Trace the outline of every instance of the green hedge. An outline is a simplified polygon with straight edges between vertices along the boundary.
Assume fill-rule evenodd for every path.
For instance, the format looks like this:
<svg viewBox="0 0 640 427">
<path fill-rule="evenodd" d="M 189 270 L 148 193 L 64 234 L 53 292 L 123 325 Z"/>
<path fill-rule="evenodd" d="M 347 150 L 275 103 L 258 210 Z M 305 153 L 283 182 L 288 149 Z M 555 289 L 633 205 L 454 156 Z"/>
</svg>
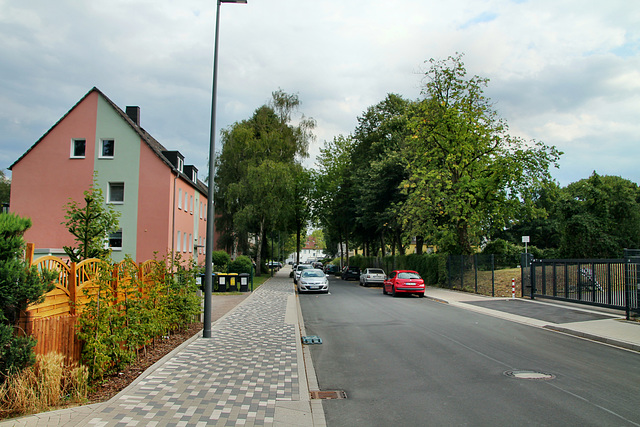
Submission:
<svg viewBox="0 0 640 427">
<path fill-rule="evenodd" d="M 357 255 L 349 257 L 349 265 L 358 267 L 362 270 L 366 268 L 382 268 L 387 274 L 394 270 L 413 270 L 418 272 L 428 285 L 442 285 L 447 283 L 447 274 L 446 270 L 447 254 L 424 254 L 420 255 L 414 254 L 409 255 L 403 255 L 379 257 L 368 257 Z"/>
</svg>

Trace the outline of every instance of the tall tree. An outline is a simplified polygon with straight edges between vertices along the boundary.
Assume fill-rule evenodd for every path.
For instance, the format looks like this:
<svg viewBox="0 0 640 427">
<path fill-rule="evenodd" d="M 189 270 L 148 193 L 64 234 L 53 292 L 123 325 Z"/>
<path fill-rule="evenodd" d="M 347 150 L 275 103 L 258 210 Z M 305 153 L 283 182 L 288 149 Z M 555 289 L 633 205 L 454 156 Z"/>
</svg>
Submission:
<svg viewBox="0 0 640 427">
<path fill-rule="evenodd" d="M 314 217 L 323 227 L 327 240 L 337 242 L 341 246 L 345 244 L 348 252 L 349 240 L 354 227 L 354 218 L 351 210 L 345 207 L 353 206 L 353 195 L 349 172 L 351 165 L 351 158 L 354 142 L 351 136 L 346 137 L 341 135 L 330 141 L 326 141 L 317 159 L 318 168 L 317 173 L 314 200 Z"/>
<path fill-rule="evenodd" d="M 279 90 L 272 94 L 272 102 L 257 109 L 251 118 L 234 124 L 222 133 L 223 149 L 218 159 L 219 163 L 216 174 L 216 184 L 217 228 L 222 232 L 226 248 L 231 249 L 239 248 L 241 252 L 247 253 L 248 236 L 257 236 L 258 251 L 261 252 L 263 238 L 273 231 L 281 231 L 288 222 L 291 207 L 294 203 L 295 191 L 294 171 L 298 169 L 300 160 L 308 155 L 308 145 L 313 136 L 311 132 L 316 123 L 312 119 L 302 116 L 296 124 L 292 123 L 292 114 L 301 105 L 298 97 Z M 271 195 L 266 191 L 275 191 L 281 199 L 275 201 L 269 206 L 264 205 L 264 200 L 271 200 Z M 260 217 L 251 218 L 251 211 Z M 262 253 L 256 253 L 257 258 L 261 257 Z M 249 189 L 257 193 L 248 193 Z M 274 182 L 264 181 L 268 178 Z"/>
<path fill-rule="evenodd" d="M 625 248 L 640 248 L 640 190 L 637 184 L 617 176 L 600 176 L 595 171 L 590 177 L 570 184 L 563 190 L 563 196 L 559 203 L 561 236 L 560 249 L 562 256 L 570 258 L 621 258 Z"/>
<path fill-rule="evenodd" d="M 561 153 L 554 148 L 535 141 L 526 142 L 509 134 L 506 122 L 500 118 L 483 92 L 489 80 L 476 76 L 468 78 L 461 55 L 442 61 L 431 60 L 424 91 L 425 99 L 417 104 L 410 114 L 409 125 L 411 134 L 407 141 L 406 159 L 411 176 L 402 183 L 408 198 L 402 210 L 402 220 L 413 235 L 427 236 L 442 249 L 468 254 L 493 227 L 504 226 L 512 220 L 515 212 L 522 207 L 533 210 L 532 194 L 551 179 L 549 168 L 556 163 Z"/>
<path fill-rule="evenodd" d="M 401 182 L 408 178 L 406 160 L 402 154 L 408 133 L 407 113 L 412 103 L 395 94 L 388 94 L 384 100 L 374 106 L 368 108 L 362 116 L 358 118 L 358 126 L 353 136 L 355 143 L 351 160 L 352 166 L 350 170 L 355 187 L 356 199 L 355 211 L 363 241 L 367 246 L 380 247 L 384 256 L 386 244 L 390 241 L 393 247 L 402 246 L 402 225 L 398 220 L 397 211 L 404 202 L 405 196 L 400 189 Z"/>
<path fill-rule="evenodd" d="M 234 216 L 234 228 L 243 231 L 255 236 L 256 246 L 256 274 L 261 275 L 261 260 L 264 238 L 267 233 L 275 229 L 278 221 L 284 222 L 285 203 L 290 200 L 291 172 L 289 165 L 271 160 L 267 160 L 255 166 L 250 166 L 245 177 L 240 181 L 231 185 L 228 190 L 228 196 L 242 201 L 241 207 Z"/>
</svg>

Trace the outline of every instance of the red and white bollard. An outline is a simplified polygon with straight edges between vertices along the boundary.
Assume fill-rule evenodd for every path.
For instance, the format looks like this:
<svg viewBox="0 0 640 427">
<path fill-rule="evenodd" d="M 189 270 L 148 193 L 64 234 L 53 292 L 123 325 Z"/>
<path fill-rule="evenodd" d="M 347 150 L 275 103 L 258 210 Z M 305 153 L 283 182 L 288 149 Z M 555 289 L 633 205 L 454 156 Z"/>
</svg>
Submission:
<svg viewBox="0 0 640 427">
<path fill-rule="evenodd" d="M 515 299 L 515 278 L 512 278 L 512 299 Z"/>
</svg>

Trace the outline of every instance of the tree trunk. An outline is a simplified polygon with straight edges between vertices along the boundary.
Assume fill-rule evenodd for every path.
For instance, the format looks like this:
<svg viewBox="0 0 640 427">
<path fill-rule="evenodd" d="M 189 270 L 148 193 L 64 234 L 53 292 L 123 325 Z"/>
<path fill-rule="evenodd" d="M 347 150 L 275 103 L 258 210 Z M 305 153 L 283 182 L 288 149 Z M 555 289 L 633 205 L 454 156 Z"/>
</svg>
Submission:
<svg viewBox="0 0 640 427">
<path fill-rule="evenodd" d="M 472 254 L 472 249 L 469 241 L 468 230 L 468 224 L 464 221 L 460 221 L 457 226 L 458 242 L 461 251 L 463 255 L 468 255 Z"/>
<path fill-rule="evenodd" d="M 297 221 L 296 226 L 296 235 L 297 239 L 296 248 L 296 264 L 299 264 L 300 262 L 301 239 L 301 229 L 302 227 L 300 221 Z"/>
<path fill-rule="evenodd" d="M 348 267 L 349 263 L 349 245 L 348 238 L 345 238 L 346 257 L 346 264 Z"/>
<path fill-rule="evenodd" d="M 264 220 L 261 220 L 259 233 L 257 234 L 256 251 L 256 276 L 260 276 L 261 274 L 261 258 L 262 252 L 263 236 L 264 224 Z"/>
<path fill-rule="evenodd" d="M 380 234 L 380 235 L 381 253 L 383 258 L 386 254 L 386 251 L 384 237 L 384 232 L 383 230 Z"/>
<path fill-rule="evenodd" d="M 424 238 L 421 236 L 416 236 L 416 254 L 421 255 L 422 255 L 423 251 Z"/>
</svg>

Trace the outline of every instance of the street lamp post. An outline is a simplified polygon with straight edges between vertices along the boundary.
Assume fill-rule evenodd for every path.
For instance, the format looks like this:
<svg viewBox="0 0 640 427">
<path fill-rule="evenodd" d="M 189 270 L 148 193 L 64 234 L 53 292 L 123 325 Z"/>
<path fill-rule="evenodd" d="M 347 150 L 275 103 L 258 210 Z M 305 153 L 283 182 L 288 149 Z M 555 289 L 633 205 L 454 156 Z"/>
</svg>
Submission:
<svg viewBox="0 0 640 427">
<path fill-rule="evenodd" d="M 216 112 L 217 86 L 218 43 L 220 7 L 221 3 L 235 3 L 246 4 L 248 0 L 217 0 L 216 18 L 214 44 L 213 76 L 212 89 L 211 114 L 208 186 L 208 197 L 206 244 L 205 267 L 205 292 L 204 313 L 203 338 L 211 338 L 212 285 L 213 268 L 212 263 L 212 255 L 214 248 L 214 221 L 215 217 L 214 200 L 215 153 L 215 134 Z"/>
</svg>

